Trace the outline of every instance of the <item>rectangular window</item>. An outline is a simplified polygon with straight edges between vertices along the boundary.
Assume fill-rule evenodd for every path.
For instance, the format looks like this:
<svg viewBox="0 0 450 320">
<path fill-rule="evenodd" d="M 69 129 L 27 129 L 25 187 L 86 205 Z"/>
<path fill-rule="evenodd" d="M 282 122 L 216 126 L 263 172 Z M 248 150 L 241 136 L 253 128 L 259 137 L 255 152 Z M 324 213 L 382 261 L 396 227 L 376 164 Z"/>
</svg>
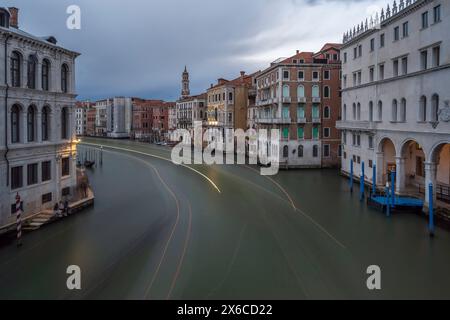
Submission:
<svg viewBox="0 0 450 320">
<path fill-rule="evenodd" d="M 357 50 L 358 50 L 356 46 L 354 49 L 354 53 L 353 51 L 354 55 L 354 59 L 358 58 L 357 57 Z"/>
<path fill-rule="evenodd" d="M 369 81 L 372 82 L 374 81 L 374 67 L 370 67 L 369 72 Z"/>
<path fill-rule="evenodd" d="M 297 131 L 298 135 L 298 139 L 304 139 L 304 128 L 302 127 L 298 127 Z"/>
<path fill-rule="evenodd" d="M 375 50 L 375 40 L 373 37 L 370 41 L 370 50 L 371 52 Z"/>
<path fill-rule="evenodd" d="M 319 80 L 319 72 L 315 71 L 314 71 L 312 75 L 313 75 L 313 80 Z"/>
<path fill-rule="evenodd" d="M 369 145 L 369 149 L 373 149 L 374 147 L 374 145 L 373 140 L 374 142 L 373 136 L 369 136 L 368 139 Z"/>
<path fill-rule="evenodd" d="M 425 50 L 420 53 L 421 61 L 421 69 L 423 70 L 427 70 L 428 68 L 428 63 L 427 50 Z"/>
<path fill-rule="evenodd" d="M 61 192 L 63 198 L 64 197 L 69 196 L 70 194 L 70 187 L 65 187 L 67 188 L 63 188 Z"/>
<path fill-rule="evenodd" d="M 289 128 L 285 127 L 284 129 L 283 127 L 283 138 L 284 140 L 288 140 L 289 138 Z"/>
<path fill-rule="evenodd" d="M 409 58 L 405 57 L 403 58 L 402 59 L 402 74 L 405 75 L 408 73 L 408 59 Z"/>
<path fill-rule="evenodd" d="M 385 35 L 384 33 L 380 35 L 380 48 L 383 48 L 385 45 Z"/>
<path fill-rule="evenodd" d="M 305 109 L 303 105 L 299 105 L 297 108 L 297 117 L 298 119 L 302 119 L 305 118 Z"/>
<path fill-rule="evenodd" d="M 345 52 L 344 55 L 344 63 L 347 63 L 347 52 Z"/>
<path fill-rule="evenodd" d="M 358 56 L 361 57 L 362 55 L 362 45 L 359 45 L 358 48 Z"/>
<path fill-rule="evenodd" d="M 395 77 L 399 76 L 399 62 L 398 60 L 394 60 L 393 63 L 393 76 Z"/>
<path fill-rule="evenodd" d="M 48 193 L 43 195 L 42 196 L 42 204 L 44 204 L 48 203 L 52 201 L 52 193 Z"/>
<path fill-rule="evenodd" d="M 432 48 L 433 60 L 432 58 L 433 67 L 437 67 L 440 66 L 440 48 L 439 46 Z"/>
<path fill-rule="evenodd" d="M 324 79 L 326 80 L 330 80 L 330 71 L 329 70 L 325 70 L 324 73 Z"/>
<path fill-rule="evenodd" d="M 70 174 L 70 159 L 68 158 L 63 158 L 61 164 L 62 172 L 62 176 L 69 176 Z"/>
<path fill-rule="evenodd" d="M 298 79 L 300 80 L 304 80 L 304 72 L 303 71 L 299 71 L 298 74 Z"/>
<path fill-rule="evenodd" d="M 422 14 L 422 29 L 424 29 L 428 28 L 429 24 L 428 19 L 428 11 Z"/>
<path fill-rule="evenodd" d="M 379 67 L 379 80 L 384 80 L 384 64 L 380 64 Z"/>
<path fill-rule="evenodd" d="M 405 22 L 404 24 L 403 22 L 402 30 L 403 34 L 403 38 L 405 38 L 409 36 L 409 22 Z"/>
<path fill-rule="evenodd" d="M 434 6 L 433 12 L 434 10 L 434 23 L 437 23 L 441 21 L 441 6 L 439 5 L 435 7 Z"/>
<path fill-rule="evenodd" d="M 313 119 L 317 119 L 320 118 L 319 112 L 319 108 L 318 105 L 313 105 L 312 110 L 312 117 Z"/>
<path fill-rule="evenodd" d="M 283 71 L 283 79 L 285 80 L 289 80 L 289 71 Z"/>
<path fill-rule="evenodd" d="M 362 83 L 362 73 L 360 70 L 357 75 L 358 75 L 358 85 L 361 85 Z"/>
<path fill-rule="evenodd" d="M 15 167 L 11 168 L 11 189 L 13 190 L 18 189 L 23 187 L 23 167 L 21 166 L 17 166 L 19 167 Z"/>
<path fill-rule="evenodd" d="M 327 158 L 330 157 L 330 145 L 326 144 L 325 146 L 324 144 L 323 153 L 323 157 Z"/>
<path fill-rule="evenodd" d="M 27 167 L 27 184 L 29 185 L 33 185 L 38 183 L 38 164 L 36 163 L 34 164 L 29 164 Z"/>
<path fill-rule="evenodd" d="M 313 139 L 319 139 L 319 128 L 317 127 L 313 127 L 312 134 Z"/>
<path fill-rule="evenodd" d="M 400 30 L 398 26 L 394 28 L 394 41 L 398 41 L 400 37 Z"/>
<path fill-rule="evenodd" d="M 369 167 L 369 168 L 373 168 L 373 160 L 369 160 L 369 165 L 368 163 Z"/>
</svg>

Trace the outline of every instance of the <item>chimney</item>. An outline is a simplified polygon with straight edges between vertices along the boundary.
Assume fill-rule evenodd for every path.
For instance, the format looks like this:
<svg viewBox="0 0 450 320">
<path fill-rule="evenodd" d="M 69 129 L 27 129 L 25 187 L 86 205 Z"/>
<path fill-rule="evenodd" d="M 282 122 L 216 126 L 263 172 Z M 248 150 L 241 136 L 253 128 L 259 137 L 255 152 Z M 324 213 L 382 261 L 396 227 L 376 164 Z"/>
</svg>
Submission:
<svg viewBox="0 0 450 320">
<path fill-rule="evenodd" d="M 298 50 L 296 50 L 296 54 L 298 55 L 300 51 Z"/>
<path fill-rule="evenodd" d="M 19 9 L 15 7 L 9 7 L 8 9 L 10 13 L 10 27 L 19 28 L 18 19 L 19 21 L 18 13 L 19 15 Z"/>
<path fill-rule="evenodd" d="M 241 78 L 244 78 L 245 74 L 245 71 L 240 71 Z"/>
</svg>

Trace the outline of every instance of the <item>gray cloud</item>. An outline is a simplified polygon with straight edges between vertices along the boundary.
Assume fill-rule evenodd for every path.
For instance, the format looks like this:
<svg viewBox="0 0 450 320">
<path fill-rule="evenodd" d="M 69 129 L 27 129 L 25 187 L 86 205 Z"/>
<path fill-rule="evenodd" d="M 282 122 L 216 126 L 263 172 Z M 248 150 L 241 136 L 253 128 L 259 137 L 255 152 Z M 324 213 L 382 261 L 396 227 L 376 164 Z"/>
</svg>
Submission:
<svg viewBox="0 0 450 320">
<path fill-rule="evenodd" d="M 179 96 L 181 71 L 186 63 L 191 74 L 192 92 L 198 93 L 204 90 L 219 77 L 231 78 L 237 76 L 240 70 L 253 71 L 264 68 L 278 57 L 293 54 L 296 49 L 307 51 L 317 51 L 324 42 L 339 42 L 343 32 L 365 17 L 367 6 L 384 4 L 383 0 L 164 0 L 18 0 L 8 2 L 8 6 L 14 5 L 20 8 L 20 24 L 23 29 L 37 35 L 55 35 L 61 45 L 82 53 L 77 62 L 77 88 L 81 98 L 97 98 L 115 95 L 133 95 L 151 98 L 175 99 Z M 80 5 L 82 12 L 82 30 L 72 31 L 65 28 L 66 8 L 72 4 Z"/>
</svg>

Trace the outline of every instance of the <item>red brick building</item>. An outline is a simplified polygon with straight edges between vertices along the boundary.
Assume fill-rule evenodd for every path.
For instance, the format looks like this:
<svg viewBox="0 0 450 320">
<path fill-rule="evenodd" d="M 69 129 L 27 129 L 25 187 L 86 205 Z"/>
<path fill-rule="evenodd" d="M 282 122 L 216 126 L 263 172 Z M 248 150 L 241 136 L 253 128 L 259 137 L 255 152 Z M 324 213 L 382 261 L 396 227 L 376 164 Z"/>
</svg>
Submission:
<svg viewBox="0 0 450 320">
<path fill-rule="evenodd" d="M 169 108 L 175 106 L 175 103 L 171 102 L 167 102 L 160 100 L 149 100 L 134 98 L 133 101 L 133 115 L 132 138 L 153 141 L 160 141 L 166 139 L 169 127 Z"/>
<path fill-rule="evenodd" d="M 336 128 L 336 122 L 340 117 L 341 94 L 340 89 L 341 74 L 340 51 L 341 44 L 327 44 L 317 53 L 299 51 L 293 56 L 276 60 L 270 67 L 260 73 L 256 78 L 257 90 L 256 106 L 253 110 L 256 114 L 251 115 L 257 128 L 279 129 L 281 134 L 280 149 L 280 164 L 290 167 L 330 167 L 339 165 L 341 149 L 340 142 L 340 133 Z"/>
</svg>

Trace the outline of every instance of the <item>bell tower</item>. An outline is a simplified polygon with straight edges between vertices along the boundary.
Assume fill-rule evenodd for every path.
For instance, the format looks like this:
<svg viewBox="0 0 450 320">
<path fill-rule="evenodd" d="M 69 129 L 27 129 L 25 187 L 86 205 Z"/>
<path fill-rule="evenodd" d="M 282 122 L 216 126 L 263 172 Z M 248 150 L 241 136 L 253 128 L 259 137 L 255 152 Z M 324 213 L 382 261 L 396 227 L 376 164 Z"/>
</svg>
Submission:
<svg viewBox="0 0 450 320">
<path fill-rule="evenodd" d="M 190 95 L 189 82 L 189 74 L 187 70 L 187 69 L 186 65 L 183 73 L 182 76 L 182 88 L 181 97 L 184 98 L 188 97 Z"/>
</svg>

